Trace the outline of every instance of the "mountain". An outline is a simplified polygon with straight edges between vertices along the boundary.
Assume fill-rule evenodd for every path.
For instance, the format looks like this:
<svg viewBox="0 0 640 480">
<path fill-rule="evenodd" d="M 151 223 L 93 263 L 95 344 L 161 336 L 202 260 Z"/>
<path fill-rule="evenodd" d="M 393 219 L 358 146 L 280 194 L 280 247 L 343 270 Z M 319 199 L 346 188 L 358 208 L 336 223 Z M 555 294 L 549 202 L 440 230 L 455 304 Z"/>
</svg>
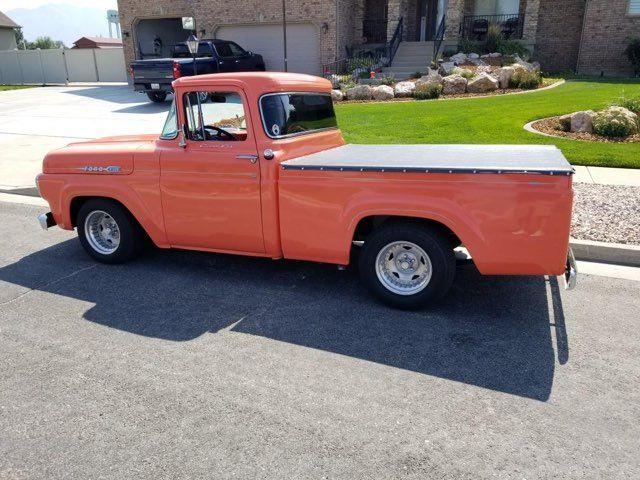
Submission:
<svg viewBox="0 0 640 480">
<path fill-rule="evenodd" d="M 4 12 L 22 27 L 26 41 L 33 41 L 39 36 L 50 36 L 53 40 L 62 40 L 67 47 L 71 47 L 74 41 L 83 36 L 98 36 L 109 37 L 109 32 L 106 14 L 106 9 L 91 7 L 85 7 L 63 4 L 47 4 L 32 9 L 18 8 Z"/>
</svg>

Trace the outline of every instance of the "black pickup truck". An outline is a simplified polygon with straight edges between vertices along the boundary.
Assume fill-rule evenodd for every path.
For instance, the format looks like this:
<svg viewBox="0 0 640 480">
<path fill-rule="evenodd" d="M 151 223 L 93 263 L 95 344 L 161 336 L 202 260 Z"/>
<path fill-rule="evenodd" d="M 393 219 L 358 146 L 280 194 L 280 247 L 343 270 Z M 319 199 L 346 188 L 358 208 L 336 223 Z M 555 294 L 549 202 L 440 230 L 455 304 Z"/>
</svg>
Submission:
<svg viewBox="0 0 640 480">
<path fill-rule="evenodd" d="M 172 46 L 172 58 L 138 60 L 133 62 L 129 68 L 135 91 L 146 93 L 150 100 L 154 102 L 163 102 L 172 91 L 172 80 L 185 76 L 225 72 L 248 71 L 265 71 L 265 64 L 262 56 L 245 50 L 234 42 L 217 39 L 211 40 L 200 40 L 198 48 L 195 67 L 193 59 L 185 42 Z"/>
</svg>

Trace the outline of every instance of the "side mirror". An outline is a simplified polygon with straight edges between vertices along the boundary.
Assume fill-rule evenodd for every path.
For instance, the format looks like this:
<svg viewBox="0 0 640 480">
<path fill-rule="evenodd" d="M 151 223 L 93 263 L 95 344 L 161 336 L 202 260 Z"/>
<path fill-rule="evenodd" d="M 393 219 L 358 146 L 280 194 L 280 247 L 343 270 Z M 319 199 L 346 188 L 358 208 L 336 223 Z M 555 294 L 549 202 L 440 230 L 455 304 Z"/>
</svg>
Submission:
<svg viewBox="0 0 640 480">
<path fill-rule="evenodd" d="M 186 148 L 187 144 L 186 141 L 186 128 L 184 124 L 182 124 L 180 129 L 179 136 L 179 141 L 178 146 L 182 148 Z"/>
</svg>

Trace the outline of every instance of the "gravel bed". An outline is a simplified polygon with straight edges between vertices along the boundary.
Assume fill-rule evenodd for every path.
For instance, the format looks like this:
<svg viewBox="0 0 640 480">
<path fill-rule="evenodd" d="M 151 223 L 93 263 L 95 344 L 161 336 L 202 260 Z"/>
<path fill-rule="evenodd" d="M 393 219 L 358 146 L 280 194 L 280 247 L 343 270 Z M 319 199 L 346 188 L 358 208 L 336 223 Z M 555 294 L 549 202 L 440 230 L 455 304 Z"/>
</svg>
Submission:
<svg viewBox="0 0 640 480">
<path fill-rule="evenodd" d="M 572 237 L 577 239 L 626 244 L 640 245 L 640 187 L 578 183 L 574 183 L 575 194 L 572 229 Z"/>
</svg>

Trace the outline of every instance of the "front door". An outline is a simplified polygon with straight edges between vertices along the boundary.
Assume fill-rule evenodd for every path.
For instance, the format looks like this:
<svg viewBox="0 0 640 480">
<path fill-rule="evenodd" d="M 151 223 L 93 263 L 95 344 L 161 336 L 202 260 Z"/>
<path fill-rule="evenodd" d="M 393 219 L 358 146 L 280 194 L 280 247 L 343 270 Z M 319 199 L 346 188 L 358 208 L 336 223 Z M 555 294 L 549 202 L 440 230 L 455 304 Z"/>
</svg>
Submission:
<svg viewBox="0 0 640 480">
<path fill-rule="evenodd" d="M 177 142 L 161 151 L 161 191 L 166 231 L 171 246 L 179 247 L 259 254 L 264 252 L 261 217 L 260 176 L 256 144 L 251 124 L 244 93 L 236 88 L 218 88 L 213 92 L 202 87 L 197 91 L 185 93 L 182 100 L 183 108 L 181 115 L 187 131 L 185 148 L 180 147 Z"/>
<path fill-rule="evenodd" d="M 418 23 L 419 41 L 432 41 L 435 37 L 437 28 L 438 6 L 438 0 L 419 0 L 418 5 Z"/>
</svg>

